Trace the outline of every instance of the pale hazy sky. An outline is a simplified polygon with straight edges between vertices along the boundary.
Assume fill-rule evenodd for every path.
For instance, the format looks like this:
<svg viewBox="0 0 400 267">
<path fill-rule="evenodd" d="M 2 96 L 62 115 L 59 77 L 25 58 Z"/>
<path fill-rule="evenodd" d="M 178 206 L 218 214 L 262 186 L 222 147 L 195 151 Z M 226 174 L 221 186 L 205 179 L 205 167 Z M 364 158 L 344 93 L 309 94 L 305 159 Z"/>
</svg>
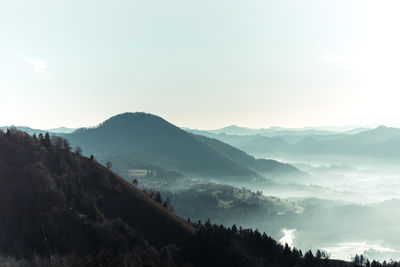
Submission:
<svg viewBox="0 0 400 267">
<path fill-rule="evenodd" d="M 96 1 L 76 0 L 0 0 L 0 125 L 26 125 L 38 128 L 50 128 L 62 125 L 72 127 L 94 125 L 115 114 L 127 111 L 142 111 L 157 114 L 180 126 L 199 128 L 216 128 L 232 124 L 253 127 L 277 125 L 290 127 L 357 124 L 383 124 L 400 127 L 400 34 L 400 1 L 338 0 L 196 0 L 130 0 Z"/>
</svg>

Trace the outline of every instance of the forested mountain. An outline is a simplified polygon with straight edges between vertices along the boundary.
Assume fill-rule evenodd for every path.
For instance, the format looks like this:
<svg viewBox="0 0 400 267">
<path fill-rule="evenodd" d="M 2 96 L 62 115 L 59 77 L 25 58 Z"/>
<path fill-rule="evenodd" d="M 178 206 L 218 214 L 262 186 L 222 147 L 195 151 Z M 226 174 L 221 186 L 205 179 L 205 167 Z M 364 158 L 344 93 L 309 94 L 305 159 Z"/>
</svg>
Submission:
<svg viewBox="0 0 400 267">
<path fill-rule="evenodd" d="M 0 133 L 0 253 L 18 257 L 29 257 L 36 253 L 40 255 L 74 253 L 78 255 L 95 255 L 101 252 L 103 248 L 126 249 L 136 244 L 142 234 L 155 246 L 165 246 L 171 243 L 182 244 L 194 234 L 194 227 L 179 218 L 148 197 L 143 192 L 99 164 L 93 158 L 89 159 L 78 154 L 70 152 L 70 147 L 67 141 L 59 137 L 51 138 L 47 135 L 34 138 L 25 133 L 12 130 L 5 133 Z M 141 231 L 138 236 L 135 229 Z"/>
<path fill-rule="evenodd" d="M 223 179 L 239 180 L 248 179 L 262 179 L 257 170 L 257 166 L 263 163 L 255 164 L 256 160 L 251 156 L 231 146 L 221 142 L 186 132 L 159 117 L 144 113 L 125 113 L 110 118 L 100 125 L 94 128 L 80 129 L 66 136 L 72 144 L 81 146 L 87 155 L 94 154 L 101 160 L 107 160 L 123 162 L 125 169 L 116 171 L 122 172 L 137 168 L 138 165 L 152 165 L 171 170 L 175 170 L 190 175 Z"/>
</svg>

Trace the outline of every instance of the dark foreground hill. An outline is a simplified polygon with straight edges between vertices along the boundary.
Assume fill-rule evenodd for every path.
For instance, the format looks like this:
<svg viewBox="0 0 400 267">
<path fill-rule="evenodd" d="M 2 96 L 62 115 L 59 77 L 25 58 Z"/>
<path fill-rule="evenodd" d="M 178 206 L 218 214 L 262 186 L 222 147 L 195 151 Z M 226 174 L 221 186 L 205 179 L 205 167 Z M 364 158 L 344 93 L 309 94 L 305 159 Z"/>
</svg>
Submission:
<svg viewBox="0 0 400 267">
<path fill-rule="evenodd" d="M 195 228 L 146 196 L 143 192 L 91 159 L 70 152 L 68 142 L 59 137 L 35 139 L 25 133 L 17 131 L 9 131 L 0 135 L 0 253 L 18 256 L 27 256 L 37 253 L 42 256 L 51 253 L 60 253 L 97 254 L 105 247 L 120 247 L 134 239 L 137 231 L 156 246 L 165 246 L 171 243 L 182 244 L 194 233 Z"/>
</svg>

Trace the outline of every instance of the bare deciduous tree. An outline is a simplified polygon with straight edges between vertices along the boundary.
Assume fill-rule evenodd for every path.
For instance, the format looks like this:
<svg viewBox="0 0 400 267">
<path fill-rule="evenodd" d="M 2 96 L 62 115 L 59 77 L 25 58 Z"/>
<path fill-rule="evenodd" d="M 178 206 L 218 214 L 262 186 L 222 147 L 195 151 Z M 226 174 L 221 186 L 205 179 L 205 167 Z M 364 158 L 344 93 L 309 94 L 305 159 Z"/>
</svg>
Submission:
<svg viewBox="0 0 400 267">
<path fill-rule="evenodd" d="M 106 162 L 106 167 L 109 169 L 113 168 L 112 167 L 112 163 L 109 161 Z"/>
<path fill-rule="evenodd" d="M 81 147 L 80 146 L 76 146 L 74 151 L 75 151 L 76 154 L 81 155 L 83 151 Z"/>
</svg>

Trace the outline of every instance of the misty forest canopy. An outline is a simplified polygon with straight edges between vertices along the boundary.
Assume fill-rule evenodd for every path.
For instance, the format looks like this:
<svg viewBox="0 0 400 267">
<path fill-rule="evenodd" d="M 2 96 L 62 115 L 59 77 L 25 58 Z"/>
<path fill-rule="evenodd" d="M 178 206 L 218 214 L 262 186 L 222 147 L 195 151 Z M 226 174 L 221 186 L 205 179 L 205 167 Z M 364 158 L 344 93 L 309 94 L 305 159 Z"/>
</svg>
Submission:
<svg viewBox="0 0 400 267">
<path fill-rule="evenodd" d="M 1 247 L 3 251 L 19 256 L 29 255 L 34 252 L 42 254 L 48 252 L 48 246 L 53 247 L 59 253 L 82 250 L 83 253 L 98 252 L 99 247 L 90 235 L 104 230 L 105 239 L 108 230 L 102 228 L 112 225 L 114 220 L 124 220 L 128 225 L 139 227 L 148 238 L 158 245 L 167 245 L 170 239 L 177 241 L 192 233 L 192 227 L 151 200 L 141 191 L 96 162 L 94 158 L 87 158 L 70 151 L 69 142 L 62 138 L 48 135 L 36 137 L 32 137 L 22 132 L 10 130 L 5 133 L 0 133 L 0 170 L 1 184 L 0 189 L 2 201 L 0 202 L 1 222 Z M 153 232 L 158 228 L 164 228 L 169 231 Z"/>
</svg>

